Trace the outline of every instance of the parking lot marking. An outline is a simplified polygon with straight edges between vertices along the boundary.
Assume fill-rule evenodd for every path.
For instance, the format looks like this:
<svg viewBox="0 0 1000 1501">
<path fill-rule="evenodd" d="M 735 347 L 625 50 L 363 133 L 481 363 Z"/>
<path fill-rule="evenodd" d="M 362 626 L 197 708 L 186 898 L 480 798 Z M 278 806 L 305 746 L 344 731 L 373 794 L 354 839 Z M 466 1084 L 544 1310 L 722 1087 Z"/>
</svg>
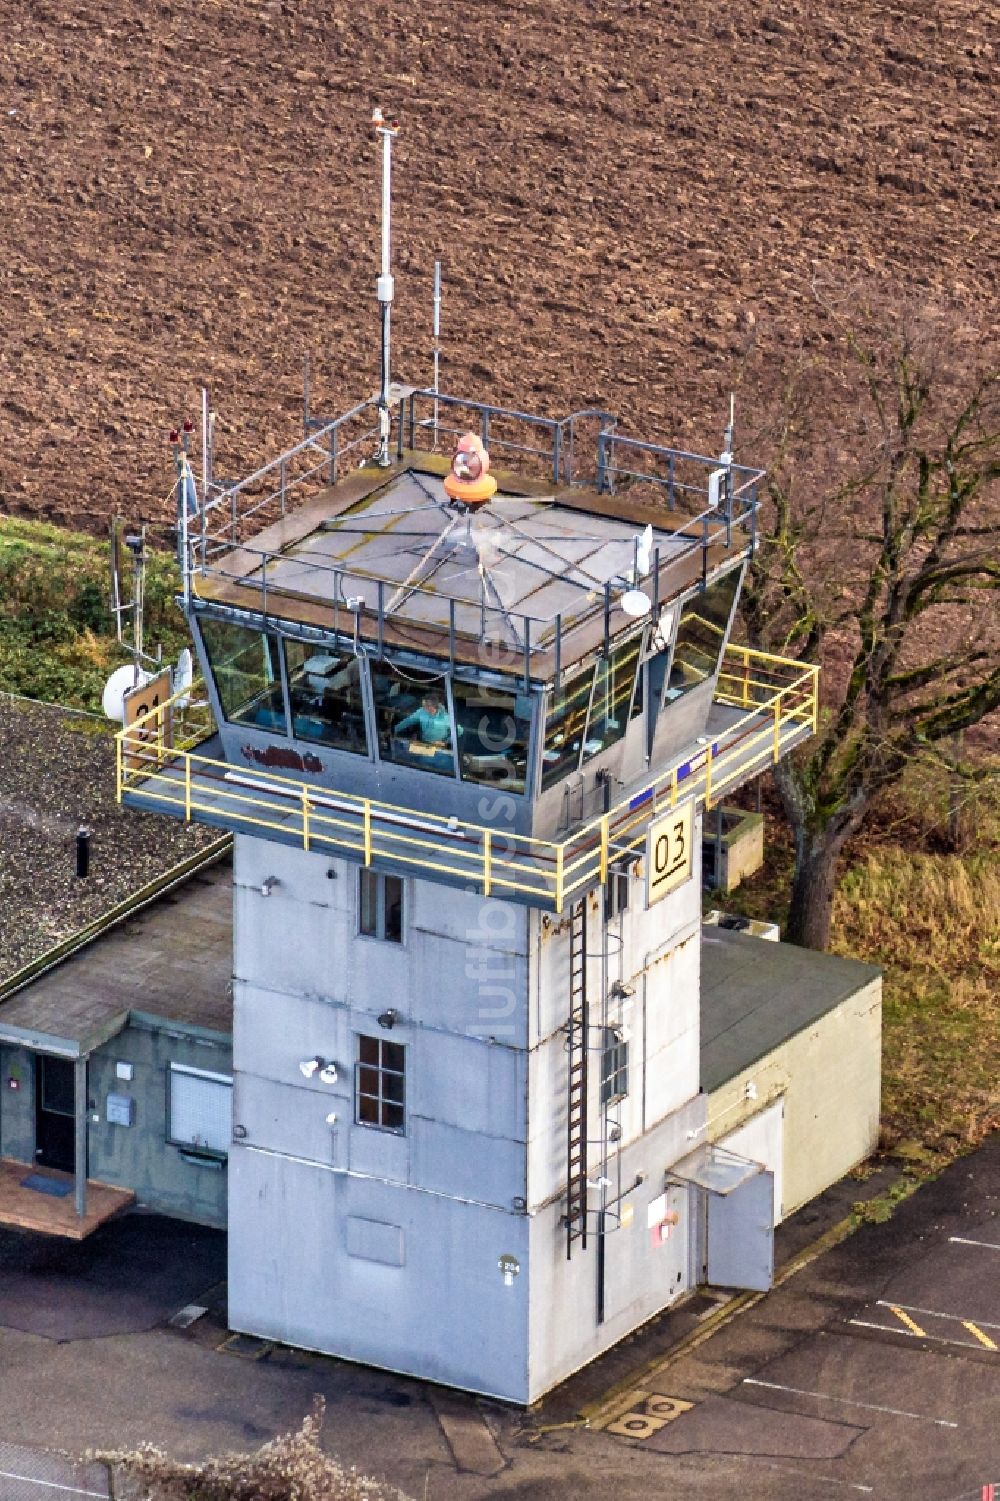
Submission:
<svg viewBox="0 0 1000 1501">
<path fill-rule="evenodd" d="M 917 1336 L 910 1330 L 880 1323 L 852 1318 L 847 1321 L 848 1325 L 910 1338 Z M 981 1347 L 970 1340 L 960 1340 L 941 1335 L 925 1334 L 921 1336 L 928 1342 L 946 1344 L 956 1348 L 971 1350 L 977 1350 Z M 956 1316 L 952 1316 L 956 1322 L 961 1322 Z"/>
<path fill-rule="evenodd" d="M 965 1328 L 989 1350 L 996 1351 L 998 1348 L 997 1344 L 971 1321 L 962 1321 Z"/>
<path fill-rule="evenodd" d="M 938 1311 L 910 1305 L 900 1305 L 888 1303 L 884 1300 L 877 1300 L 876 1306 L 890 1307 L 895 1313 L 902 1309 L 911 1314 L 917 1314 L 927 1318 L 958 1322 L 964 1322 L 961 1314 Z M 980 1319 L 976 1321 L 981 1328 L 992 1329 L 1000 1329 L 1000 1325 Z"/>
<path fill-rule="evenodd" d="M 952 1421 L 939 1419 L 927 1415 L 875 1404 L 835 1396 L 831 1394 L 797 1388 L 752 1378 L 744 1378 L 743 1384 L 831 1401 L 845 1405 L 849 1405 L 888 1414 L 925 1421 L 938 1426 L 957 1428 L 958 1424 Z"/>
<path fill-rule="evenodd" d="M 55 1491 L 65 1492 L 71 1495 L 98 1498 L 98 1501 L 107 1501 L 107 1492 L 97 1492 L 34 1477 L 0 1470 L 0 1479 L 10 1479 Z"/>
<path fill-rule="evenodd" d="M 908 1328 L 913 1333 L 920 1337 L 926 1337 L 926 1332 L 910 1317 L 908 1313 L 898 1306 L 890 1303 L 891 1304 L 880 1304 L 880 1306 L 887 1306 L 893 1314 L 897 1316 Z"/>
<path fill-rule="evenodd" d="M 951 1243 L 975 1246 L 994 1250 L 1000 1252 L 1000 1244 L 982 1241 L 977 1239 L 968 1238 L 957 1236 L 949 1236 L 949 1242 Z"/>
</svg>

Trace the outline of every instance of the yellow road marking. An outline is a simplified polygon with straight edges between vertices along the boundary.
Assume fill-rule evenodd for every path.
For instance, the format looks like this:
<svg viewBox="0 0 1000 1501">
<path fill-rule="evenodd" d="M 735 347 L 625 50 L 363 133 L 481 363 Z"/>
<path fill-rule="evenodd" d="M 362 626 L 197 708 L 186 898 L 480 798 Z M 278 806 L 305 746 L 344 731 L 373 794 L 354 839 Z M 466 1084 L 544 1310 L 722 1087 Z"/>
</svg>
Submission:
<svg viewBox="0 0 1000 1501">
<path fill-rule="evenodd" d="M 979 1329 L 975 1324 L 970 1321 L 962 1321 L 964 1327 L 983 1345 L 988 1349 L 992 1351 L 997 1351 L 998 1347 L 996 1343 Z"/>
<path fill-rule="evenodd" d="M 895 1315 L 916 1335 L 920 1337 L 926 1337 L 926 1332 L 902 1309 L 896 1305 L 888 1304 L 890 1311 Z"/>
</svg>

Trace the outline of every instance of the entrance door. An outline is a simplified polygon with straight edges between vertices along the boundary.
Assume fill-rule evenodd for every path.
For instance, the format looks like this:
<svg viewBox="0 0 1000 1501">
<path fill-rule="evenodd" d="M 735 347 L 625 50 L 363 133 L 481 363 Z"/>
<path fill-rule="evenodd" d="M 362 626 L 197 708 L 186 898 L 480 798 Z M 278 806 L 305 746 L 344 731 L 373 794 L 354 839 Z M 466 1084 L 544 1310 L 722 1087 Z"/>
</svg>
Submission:
<svg viewBox="0 0 1000 1501">
<path fill-rule="evenodd" d="M 74 1065 L 72 1061 L 45 1055 L 36 1055 L 36 1158 L 40 1165 L 73 1173 L 75 1166 L 75 1108 Z"/>
<path fill-rule="evenodd" d="M 708 1193 L 707 1262 L 707 1282 L 714 1286 L 766 1291 L 771 1288 L 773 1273 L 773 1223 L 774 1185 L 772 1172 L 761 1171 L 748 1178 L 727 1194 Z"/>
</svg>

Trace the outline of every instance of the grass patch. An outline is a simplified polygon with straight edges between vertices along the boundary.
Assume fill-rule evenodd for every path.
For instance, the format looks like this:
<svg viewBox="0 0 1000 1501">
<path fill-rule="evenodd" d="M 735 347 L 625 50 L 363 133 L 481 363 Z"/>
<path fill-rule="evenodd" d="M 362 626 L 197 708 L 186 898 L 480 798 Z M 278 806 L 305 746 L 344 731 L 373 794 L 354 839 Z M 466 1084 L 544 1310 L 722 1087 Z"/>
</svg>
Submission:
<svg viewBox="0 0 1000 1501">
<path fill-rule="evenodd" d="M 109 548 L 107 542 L 44 523 L 13 518 L 0 518 L 0 691 L 99 712 L 104 684 L 112 669 L 129 658 L 117 642 L 110 607 Z M 145 635 L 148 643 L 162 644 L 166 658 L 173 659 L 189 637 L 174 599 L 180 581 L 172 555 L 150 552 L 146 581 Z"/>
</svg>

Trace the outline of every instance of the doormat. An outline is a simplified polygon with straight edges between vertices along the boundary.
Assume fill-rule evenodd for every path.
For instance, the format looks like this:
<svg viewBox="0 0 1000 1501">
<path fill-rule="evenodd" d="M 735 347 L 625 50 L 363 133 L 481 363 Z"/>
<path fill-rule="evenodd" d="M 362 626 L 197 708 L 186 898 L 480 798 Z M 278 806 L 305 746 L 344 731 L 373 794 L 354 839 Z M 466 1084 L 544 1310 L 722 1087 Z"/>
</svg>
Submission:
<svg viewBox="0 0 1000 1501">
<path fill-rule="evenodd" d="M 21 1179 L 21 1187 L 34 1190 L 55 1197 L 65 1197 L 74 1192 L 74 1182 L 51 1178 L 40 1173 L 34 1172 Z"/>
</svg>

